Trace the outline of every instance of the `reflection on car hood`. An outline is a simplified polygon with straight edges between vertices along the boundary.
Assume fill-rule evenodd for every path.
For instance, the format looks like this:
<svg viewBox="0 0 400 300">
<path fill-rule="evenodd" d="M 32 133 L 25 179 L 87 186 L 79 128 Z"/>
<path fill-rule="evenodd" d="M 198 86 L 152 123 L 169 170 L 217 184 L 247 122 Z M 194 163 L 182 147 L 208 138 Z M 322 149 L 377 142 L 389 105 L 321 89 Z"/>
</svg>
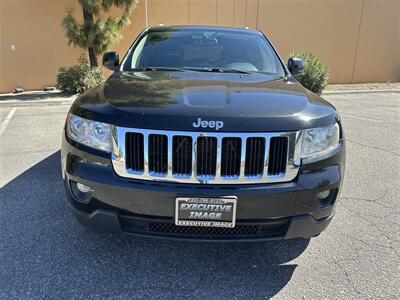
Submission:
<svg viewBox="0 0 400 300">
<path fill-rule="evenodd" d="M 320 97 L 308 91 L 293 79 L 288 80 L 269 75 L 261 74 L 214 73 L 202 72 L 169 72 L 165 71 L 157 72 L 149 71 L 147 72 L 123 73 L 118 72 L 114 74 L 102 85 L 80 96 L 71 108 L 71 112 L 87 118 L 125 127 L 172 130 L 194 130 L 192 123 L 198 118 L 205 120 L 219 120 L 224 122 L 224 127 L 220 130 L 225 132 L 252 131 L 289 131 L 313 127 L 322 126 L 333 123 L 337 117 L 335 109 L 328 103 Z M 201 128 L 202 132 L 215 130 Z"/>
</svg>

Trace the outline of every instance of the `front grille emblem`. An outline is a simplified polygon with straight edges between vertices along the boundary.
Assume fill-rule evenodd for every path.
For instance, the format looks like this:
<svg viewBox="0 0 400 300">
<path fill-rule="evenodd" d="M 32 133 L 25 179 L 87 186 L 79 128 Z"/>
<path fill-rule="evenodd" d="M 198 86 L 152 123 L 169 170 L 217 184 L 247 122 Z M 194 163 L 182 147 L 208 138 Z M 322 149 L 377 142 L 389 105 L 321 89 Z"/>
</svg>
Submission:
<svg viewBox="0 0 400 300">
<path fill-rule="evenodd" d="M 199 128 L 200 127 L 205 128 L 209 128 L 214 129 L 218 131 L 219 129 L 223 128 L 224 124 L 224 122 L 222 121 L 210 121 L 202 120 L 201 118 L 197 118 L 197 120 L 191 125 L 195 128 Z"/>
</svg>

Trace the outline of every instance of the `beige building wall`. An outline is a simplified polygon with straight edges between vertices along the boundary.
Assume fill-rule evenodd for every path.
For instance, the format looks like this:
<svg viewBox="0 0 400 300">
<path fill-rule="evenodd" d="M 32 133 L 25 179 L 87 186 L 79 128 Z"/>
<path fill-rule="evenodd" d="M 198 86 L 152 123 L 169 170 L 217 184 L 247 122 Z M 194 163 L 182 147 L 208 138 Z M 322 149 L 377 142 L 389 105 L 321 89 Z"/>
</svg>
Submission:
<svg viewBox="0 0 400 300">
<path fill-rule="evenodd" d="M 309 49 L 331 68 L 331 81 L 336 82 L 352 82 L 352 72 L 357 40 L 359 22 L 363 0 L 285 0 L 272 0 L 270 1 L 260 1 L 260 8 L 258 18 L 258 28 L 270 37 L 283 57 L 287 58 L 290 52 Z M 282 11 L 287 12 L 288 18 L 282 23 Z"/>
<path fill-rule="evenodd" d="M 123 55 L 141 30 L 146 27 L 162 23 L 168 25 L 182 24 L 213 25 L 256 28 L 264 32 L 276 46 L 282 57 L 286 60 L 291 52 L 308 50 L 313 52 L 327 64 L 331 71 L 331 83 L 386 82 L 400 81 L 400 0 L 146 0 L 142 0 L 132 16 L 132 24 L 126 27 L 123 40 L 113 48 Z M 40 89 L 48 85 L 54 85 L 57 71 L 60 66 L 74 64 L 81 51 L 68 46 L 60 23 L 68 8 L 74 8 L 76 16 L 82 16 L 77 0 L 0 0 L 0 92 L 10 91 L 19 86 L 27 90 Z M 13 44 L 16 51 L 10 50 Z"/>
<path fill-rule="evenodd" d="M 68 65 L 74 63 L 79 53 L 71 47 L 67 47 L 67 41 L 64 37 L 61 25 L 61 21 L 65 13 L 66 7 L 72 5 L 72 1 L 36 0 L 0 0 L 0 92 L 10 91 L 16 87 L 20 86 L 26 89 L 40 89 L 47 85 L 54 85 L 56 72 L 60 65 Z M 15 46 L 15 52 L 10 48 Z"/>
<path fill-rule="evenodd" d="M 81 19 L 82 13 L 77 0 L 0 0 L 0 92 L 9 92 L 19 86 L 27 90 L 42 89 L 47 86 L 55 86 L 57 72 L 60 66 L 67 66 L 76 63 L 82 51 L 78 48 L 68 45 L 61 23 L 68 9 L 73 9 L 77 17 Z M 124 39 L 114 48 L 122 54 L 128 49 L 139 32 L 145 28 L 145 8 L 142 3 L 134 12 L 131 18 L 132 24 L 125 28 Z M 10 50 L 15 45 L 15 51 Z M 112 14 L 118 13 L 114 10 Z"/>
<path fill-rule="evenodd" d="M 358 43 L 354 63 L 354 71 L 352 81 L 357 82 L 390 81 L 400 81 L 400 0 L 365 0 L 362 13 Z"/>
</svg>

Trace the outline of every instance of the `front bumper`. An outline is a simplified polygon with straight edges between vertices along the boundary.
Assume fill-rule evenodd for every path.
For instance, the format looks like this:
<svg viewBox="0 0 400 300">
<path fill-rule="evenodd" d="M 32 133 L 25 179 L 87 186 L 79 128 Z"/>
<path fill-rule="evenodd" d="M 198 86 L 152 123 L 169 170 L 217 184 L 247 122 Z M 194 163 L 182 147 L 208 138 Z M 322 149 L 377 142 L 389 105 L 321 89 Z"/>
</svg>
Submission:
<svg viewBox="0 0 400 300">
<path fill-rule="evenodd" d="M 308 238 L 317 235 L 327 227 L 333 216 L 344 173 L 345 147 L 343 142 L 333 157 L 316 163 L 302 166 L 295 181 L 284 183 L 233 185 L 179 184 L 137 180 L 118 177 L 113 170 L 109 155 L 72 142 L 64 133 L 62 145 L 62 170 L 70 206 L 77 219 L 87 227 L 97 231 L 108 232 L 122 232 L 135 235 L 142 235 L 155 237 L 198 240 L 249 240 L 286 239 L 299 237 Z M 174 226 L 175 197 L 189 197 L 208 197 L 237 196 L 238 202 L 235 229 L 226 229 L 191 227 Z M 94 191 L 91 200 L 85 204 L 76 199 L 71 191 L 70 181 L 79 182 L 91 187 Z M 322 201 L 317 198 L 317 193 L 328 189 L 332 192 L 329 199 Z"/>
<path fill-rule="evenodd" d="M 316 236 L 322 232 L 329 224 L 333 218 L 333 214 L 323 219 L 317 220 L 308 215 L 298 216 L 277 220 L 273 220 L 261 222 L 247 222 L 239 221 L 235 229 L 231 230 L 216 228 L 197 227 L 193 228 L 175 226 L 171 219 L 147 218 L 139 216 L 125 215 L 112 210 L 98 209 L 89 214 L 82 211 L 70 204 L 70 206 L 77 220 L 86 227 L 94 231 L 121 233 L 126 233 L 136 236 L 146 236 L 158 238 L 173 238 L 183 240 L 198 240 L 209 241 L 213 240 L 226 241 L 231 241 L 238 240 L 245 241 L 283 239 L 289 239 L 301 237 L 306 238 Z"/>
</svg>

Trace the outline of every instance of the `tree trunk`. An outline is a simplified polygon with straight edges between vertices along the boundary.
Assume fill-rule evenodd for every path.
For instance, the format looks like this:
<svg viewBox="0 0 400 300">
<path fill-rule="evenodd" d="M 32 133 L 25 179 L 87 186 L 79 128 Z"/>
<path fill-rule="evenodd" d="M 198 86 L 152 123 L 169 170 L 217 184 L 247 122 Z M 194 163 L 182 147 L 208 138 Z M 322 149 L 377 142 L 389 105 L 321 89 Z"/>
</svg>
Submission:
<svg viewBox="0 0 400 300">
<path fill-rule="evenodd" d="M 98 62 L 96 54 L 93 48 L 89 46 L 87 50 L 88 50 L 89 62 L 91 67 L 96 67 L 98 66 Z M 91 11 L 87 10 L 84 4 L 82 6 L 83 12 L 84 24 L 92 24 L 94 21 L 93 14 Z"/>
<path fill-rule="evenodd" d="M 97 57 L 95 53 L 93 48 L 91 47 L 89 47 L 88 50 L 89 58 L 89 62 L 91 67 L 98 67 L 98 62 Z"/>
</svg>

